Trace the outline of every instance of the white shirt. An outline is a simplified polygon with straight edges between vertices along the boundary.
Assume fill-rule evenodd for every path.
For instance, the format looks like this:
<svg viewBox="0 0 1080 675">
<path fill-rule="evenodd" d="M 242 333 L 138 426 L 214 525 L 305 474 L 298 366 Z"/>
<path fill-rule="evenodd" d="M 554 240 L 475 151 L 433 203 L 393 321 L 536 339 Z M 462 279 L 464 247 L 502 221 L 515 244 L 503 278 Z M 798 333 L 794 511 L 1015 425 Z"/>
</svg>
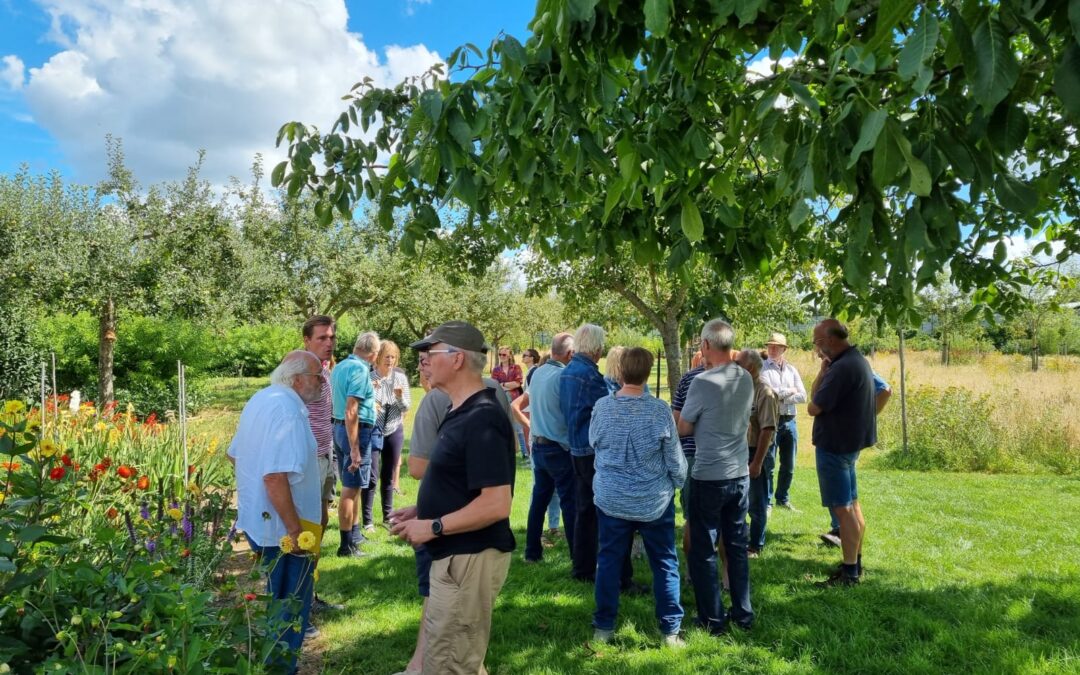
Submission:
<svg viewBox="0 0 1080 675">
<path fill-rule="evenodd" d="M 227 454 L 235 460 L 238 500 L 237 527 L 246 533 L 260 546 L 277 546 L 286 532 L 285 525 L 270 501 L 263 480 L 270 473 L 287 473 L 295 508 L 300 518 L 320 523 L 322 488 L 316 457 L 316 442 L 309 423 L 307 409 L 299 395 L 290 387 L 272 385 L 257 392 L 244 407 L 237 430 Z"/>
<path fill-rule="evenodd" d="M 779 414 L 785 416 L 794 416 L 796 412 L 796 404 L 807 402 L 807 397 L 805 387 L 798 371 L 793 365 L 785 361 L 782 368 L 775 360 L 767 359 L 764 364 L 760 379 L 777 393 L 779 401 Z"/>
</svg>

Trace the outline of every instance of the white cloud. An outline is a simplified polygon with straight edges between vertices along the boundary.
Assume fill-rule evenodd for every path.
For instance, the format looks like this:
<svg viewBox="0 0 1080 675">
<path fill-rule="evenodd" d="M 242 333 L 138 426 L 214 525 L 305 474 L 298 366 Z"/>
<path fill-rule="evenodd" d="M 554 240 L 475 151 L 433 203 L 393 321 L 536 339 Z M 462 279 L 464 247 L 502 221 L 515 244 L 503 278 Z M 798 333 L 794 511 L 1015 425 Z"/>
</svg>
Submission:
<svg viewBox="0 0 1080 675">
<path fill-rule="evenodd" d="M 6 55 L 0 59 L 0 84 L 9 89 L 14 90 L 18 90 L 23 87 L 25 78 L 25 69 L 23 61 L 17 56 L 13 55 Z"/>
<path fill-rule="evenodd" d="M 123 139 L 126 160 L 142 183 L 181 178 L 200 148 L 207 150 L 204 177 L 221 184 L 230 176 L 245 178 L 255 153 L 262 153 L 269 168 L 285 154 L 272 146 L 281 124 L 295 119 L 328 130 L 345 106 L 340 97 L 366 76 L 380 85 L 390 85 L 426 70 L 442 58 L 422 45 L 388 47 L 382 56 L 366 46 L 361 35 L 347 31 L 348 14 L 343 0 L 231 0 L 225 4 L 211 0 L 42 0 L 53 21 L 49 37 L 65 47 L 39 68 L 31 68 L 23 93 L 36 121 L 53 135 L 83 181 L 98 179 L 105 172 L 104 137 L 108 132 Z"/>
<path fill-rule="evenodd" d="M 418 5 L 429 5 L 432 0 L 406 0 L 404 12 L 406 16 L 411 16 L 415 15 Z"/>
<path fill-rule="evenodd" d="M 754 82 L 764 79 L 773 75 L 774 68 L 779 72 L 788 68 L 795 62 L 797 57 L 793 55 L 781 57 L 778 61 L 766 56 L 753 61 L 747 65 L 746 76 L 747 81 Z M 777 97 L 772 107 L 786 110 L 791 104 L 790 98 L 782 94 Z"/>
</svg>

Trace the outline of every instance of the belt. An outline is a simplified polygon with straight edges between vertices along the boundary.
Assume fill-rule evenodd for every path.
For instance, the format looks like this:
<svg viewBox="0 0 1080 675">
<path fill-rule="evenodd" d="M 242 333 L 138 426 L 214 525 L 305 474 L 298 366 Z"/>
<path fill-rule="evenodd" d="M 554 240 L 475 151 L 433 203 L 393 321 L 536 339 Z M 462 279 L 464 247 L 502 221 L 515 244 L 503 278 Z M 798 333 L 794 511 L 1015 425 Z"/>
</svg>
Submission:
<svg viewBox="0 0 1080 675">
<path fill-rule="evenodd" d="M 562 447 L 562 444 L 552 439 L 547 438 L 539 435 L 533 435 L 532 438 L 534 444 L 548 445 Z"/>
<path fill-rule="evenodd" d="M 795 417 L 795 415 L 779 415 L 779 421 L 784 422 L 793 420 Z"/>
<path fill-rule="evenodd" d="M 360 422 L 359 425 L 360 428 L 374 428 L 374 424 L 365 422 Z M 339 419 L 335 418 L 332 418 L 332 422 L 335 424 L 339 424 L 343 425 L 345 424 L 344 420 Z"/>
</svg>

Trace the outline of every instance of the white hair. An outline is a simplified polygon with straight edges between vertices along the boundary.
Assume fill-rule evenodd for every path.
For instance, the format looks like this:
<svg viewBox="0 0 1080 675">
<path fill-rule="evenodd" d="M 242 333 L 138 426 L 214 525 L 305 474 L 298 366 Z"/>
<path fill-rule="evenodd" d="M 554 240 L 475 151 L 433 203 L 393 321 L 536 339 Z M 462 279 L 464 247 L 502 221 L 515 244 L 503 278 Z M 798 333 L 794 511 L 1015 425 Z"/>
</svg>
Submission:
<svg viewBox="0 0 1080 675">
<path fill-rule="evenodd" d="M 289 387 L 293 385 L 294 379 L 298 376 L 309 371 L 310 365 L 309 359 L 321 368 L 321 363 L 316 355 L 308 351 L 296 350 L 287 354 L 270 375 L 271 384 Z"/>
<path fill-rule="evenodd" d="M 379 352 L 380 340 L 378 334 L 373 331 L 362 332 L 358 337 L 354 345 L 354 352 L 361 354 L 371 354 Z"/>
<path fill-rule="evenodd" d="M 575 332 L 573 339 L 576 351 L 585 354 L 599 354 L 603 352 L 605 332 L 602 328 L 594 324 L 585 323 L 581 325 Z"/>
<path fill-rule="evenodd" d="M 761 373 L 763 366 L 763 362 L 758 351 L 749 348 L 741 350 L 739 357 L 744 361 L 749 371 L 756 375 Z"/>
<path fill-rule="evenodd" d="M 701 338 L 708 341 L 710 346 L 714 349 L 723 350 L 730 350 L 735 340 L 735 332 L 731 325 L 722 319 L 714 319 L 707 322 L 704 326 L 701 333 Z"/>
<path fill-rule="evenodd" d="M 482 373 L 487 366 L 488 358 L 486 354 L 477 351 L 463 350 L 457 350 L 462 352 L 465 356 L 465 366 L 471 371 L 477 373 Z"/>
</svg>

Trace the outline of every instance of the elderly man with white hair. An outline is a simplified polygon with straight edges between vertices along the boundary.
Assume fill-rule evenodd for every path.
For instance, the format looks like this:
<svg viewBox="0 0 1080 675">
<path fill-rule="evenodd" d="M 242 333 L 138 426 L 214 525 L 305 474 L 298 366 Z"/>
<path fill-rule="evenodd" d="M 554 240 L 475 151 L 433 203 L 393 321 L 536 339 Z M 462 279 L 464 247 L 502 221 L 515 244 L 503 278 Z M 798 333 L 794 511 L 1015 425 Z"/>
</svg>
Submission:
<svg viewBox="0 0 1080 675">
<path fill-rule="evenodd" d="M 254 394 L 241 413 L 238 429 L 226 454 L 235 465 L 238 501 L 237 527 L 246 534 L 252 548 L 267 571 L 270 600 L 277 609 L 272 625 L 289 651 L 287 656 L 274 658 L 274 670 L 296 671 L 296 657 L 308 627 L 313 591 L 314 560 L 301 548 L 302 520 L 317 525 L 321 519 L 322 480 L 316 457 L 316 441 L 310 426 L 306 404 L 319 400 L 322 390 L 322 365 L 316 355 L 306 351 L 293 351 L 286 356 L 271 376 L 271 385 Z M 308 546 L 317 546 L 317 537 L 312 540 Z"/>
</svg>

